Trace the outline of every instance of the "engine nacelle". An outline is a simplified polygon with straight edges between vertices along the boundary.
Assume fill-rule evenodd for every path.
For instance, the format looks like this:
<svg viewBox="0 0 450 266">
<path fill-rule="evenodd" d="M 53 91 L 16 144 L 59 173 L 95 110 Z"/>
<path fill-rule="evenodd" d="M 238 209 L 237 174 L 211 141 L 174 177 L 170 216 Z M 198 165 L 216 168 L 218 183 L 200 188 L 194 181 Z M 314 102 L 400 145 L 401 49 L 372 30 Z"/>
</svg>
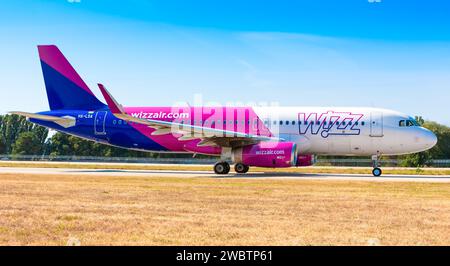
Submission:
<svg viewBox="0 0 450 266">
<path fill-rule="evenodd" d="M 247 146 L 240 148 L 234 149 L 232 152 L 232 160 L 236 163 L 242 163 L 249 166 L 266 167 L 288 167 L 295 166 L 297 161 L 296 154 L 296 144 L 292 142 L 268 142 L 261 142 L 257 144 Z"/>
<path fill-rule="evenodd" d="M 315 162 L 315 160 L 314 155 L 297 155 L 296 166 L 310 166 L 314 164 Z"/>
</svg>

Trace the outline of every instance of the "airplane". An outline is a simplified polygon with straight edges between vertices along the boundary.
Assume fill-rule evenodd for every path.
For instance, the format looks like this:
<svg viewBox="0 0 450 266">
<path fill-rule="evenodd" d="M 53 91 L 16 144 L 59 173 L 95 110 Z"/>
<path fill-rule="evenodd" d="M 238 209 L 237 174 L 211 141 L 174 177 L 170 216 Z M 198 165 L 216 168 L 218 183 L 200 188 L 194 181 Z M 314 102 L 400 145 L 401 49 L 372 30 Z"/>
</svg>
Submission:
<svg viewBox="0 0 450 266">
<path fill-rule="evenodd" d="M 245 174 L 251 166 L 276 168 L 309 166 L 314 164 L 318 155 L 371 156 L 373 163 L 372 175 L 379 176 L 383 173 L 379 165 L 380 155 L 397 155 L 420 152 L 432 148 L 437 142 L 437 137 L 429 130 L 420 126 L 413 117 L 392 110 L 361 107 L 269 107 L 189 106 L 155 107 L 125 107 L 118 103 L 104 85 L 97 84 L 107 104 L 98 99 L 55 45 L 38 45 L 38 49 L 50 110 L 36 113 L 16 111 L 10 113 L 24 116 L 33 123 L 58 131 L 93 141 L 123 148 L 151 152 L 167 152 L 201 154 L 217 156 L 218 160 L 213 169 L 216 174 L 229 174 L 231 161 L 237 174 Z"/>
</svg>

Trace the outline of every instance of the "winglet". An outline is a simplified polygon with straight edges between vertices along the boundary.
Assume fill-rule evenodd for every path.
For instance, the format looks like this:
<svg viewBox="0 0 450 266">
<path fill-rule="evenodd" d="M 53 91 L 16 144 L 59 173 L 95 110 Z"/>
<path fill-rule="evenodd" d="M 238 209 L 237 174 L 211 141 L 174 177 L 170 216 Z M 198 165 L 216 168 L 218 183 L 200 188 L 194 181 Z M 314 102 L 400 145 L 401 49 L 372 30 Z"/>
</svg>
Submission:
<svg viewBox="0 0 450 266">
<path fill-rule="evenodd" d="M 118 103 L 102 84 L 99 83 L 98 86 L 106 101 L 109 108 L 113 114 L 125 114 L 125 113 L 122 106 Z"/>
</svg>

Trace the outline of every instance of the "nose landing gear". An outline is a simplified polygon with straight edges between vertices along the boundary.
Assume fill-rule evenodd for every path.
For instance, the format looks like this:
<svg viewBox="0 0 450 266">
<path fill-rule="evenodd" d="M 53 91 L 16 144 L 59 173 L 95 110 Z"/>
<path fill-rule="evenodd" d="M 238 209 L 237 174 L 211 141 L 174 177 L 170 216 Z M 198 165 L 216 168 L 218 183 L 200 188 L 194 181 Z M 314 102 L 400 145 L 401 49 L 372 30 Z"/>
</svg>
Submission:
<svg viewBox="0 0 450 266">
<path fill-rule="evenodd" d="M 381 176 L 382 172 L 383 171 L 379 168 L 377 167 L 372 170 L 372 174 L 377 177 L 380 176 Z"/>
<path fill-rule="evenodd" d="M 373 155 L 372 158 L 373 164 L 373 168 L 372 172 L 373 176 L 374 176 L 378 177 L 382 175 L 382 171 L 379 167 L 379 160 L 380 154 L 376 154 L 378 155 Z"/>
</svg>

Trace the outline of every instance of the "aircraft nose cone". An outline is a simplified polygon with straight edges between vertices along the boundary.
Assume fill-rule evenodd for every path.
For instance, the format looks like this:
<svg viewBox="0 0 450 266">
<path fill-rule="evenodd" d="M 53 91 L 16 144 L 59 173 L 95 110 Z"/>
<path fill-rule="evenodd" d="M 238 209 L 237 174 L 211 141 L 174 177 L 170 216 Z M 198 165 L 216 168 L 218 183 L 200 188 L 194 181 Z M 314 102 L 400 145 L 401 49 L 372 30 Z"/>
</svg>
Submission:
<svg viewBox="0 0 450 266">
<path fill-rule="evenodd" d="M 437 144 L 437 136 L 431 131 L 427 129 L 424 129 L 424 135 L 423 137 L 426 144 L 428 148 L 429 150 Z"/>
</svg>

